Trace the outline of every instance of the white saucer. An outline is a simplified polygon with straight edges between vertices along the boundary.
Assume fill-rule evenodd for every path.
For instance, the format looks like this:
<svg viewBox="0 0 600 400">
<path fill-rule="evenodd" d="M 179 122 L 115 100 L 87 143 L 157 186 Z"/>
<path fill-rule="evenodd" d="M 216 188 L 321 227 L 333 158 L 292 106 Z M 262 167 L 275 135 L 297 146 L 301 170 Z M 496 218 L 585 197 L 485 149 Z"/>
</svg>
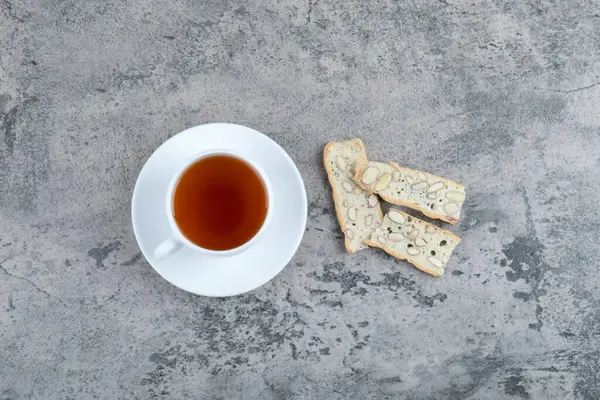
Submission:
<svg viewBox="0 0 600 400">
<path fill-rule="evenodd" d="M 217 123 L 193 127 L 174 136 L 161 145 L 150 157 L 141 170 L 134 189 L 132 203 L 132 218 L 134 234 L 143 254 L 153 268 L 165 279 L 174 285 L 186 291 L 205 296 L 231 296 L 250 291 L 264 284 L 276 276 L 289 262 L 299 246 L 305 229 L 307 214 L 306 192 L 300 173 L 289 155 L 273 140 L 257 131 L 240 125 Z M 214 149 L 228 149 L 255 161 L 267 175 L 272 187 L 273 201 L 272 217 L 260 239 L 253 245 L 241 253 L 226 257 L 203 254 L 186 247 L 159 261 L 154 258 L 154 249 L 171 234 L 164 203 L 168 187 L 175 174 L 195 155 Z"/>
</svg>

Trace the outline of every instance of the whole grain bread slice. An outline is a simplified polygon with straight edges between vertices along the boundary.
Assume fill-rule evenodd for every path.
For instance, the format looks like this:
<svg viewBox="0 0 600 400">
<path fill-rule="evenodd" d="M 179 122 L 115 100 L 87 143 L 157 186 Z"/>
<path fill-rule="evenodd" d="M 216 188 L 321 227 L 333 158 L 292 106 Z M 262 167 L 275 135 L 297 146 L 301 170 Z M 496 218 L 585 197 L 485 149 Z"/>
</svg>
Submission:
<svg viewBox="0 0 600 400">
<path fill-rule="evenodd" d="M 364 189 L 379 196 L 386 201 L 397 205 L 404 206 L 420 211 L 431 218 L 438 219 L 451 223 L 456 223 L 460 216 L 462 206 L 466 195 L 464 186 L 450 180 L 424 172 L 401 167 L 396 163 L 392 162 L 388 163 L 375 162 L 362 159 L 355 166 L 355 172 L 354 181 Z"/>
<path fill-rule="evenodd" d="M 434 276 L 440 276 L 444 274 L 444 269 L 450 258 L 456 246 L 460 243 L 461 239 L 452 233 L 441 229 L 433 225 L 418 219 L 396 209 L 390 209 L 384 217 L 381 225 L 375 229 L 365 243 L 370 246 L 382 249 L 389 254 L 399 259 L 406 260 L 421 270 Z"/>
<path fill-rule="evenodd" d="M 364 146 L 360 139 L 352 139 L 341 143 L 329 142 L 324 149 L 324 164 L 332 190 L 336 213 L 341 229 L 345 236 L 345 247 L 350 254 L 365 248 L 364 240 L 368 238 L 373 230 L 381 224 L 383 216 L 377 196 L 369 193 L 356 184 L 353 179 L 355 172 L 355 165 L 360 161 L 366 161 L 366 154 Z"/>
</svg>

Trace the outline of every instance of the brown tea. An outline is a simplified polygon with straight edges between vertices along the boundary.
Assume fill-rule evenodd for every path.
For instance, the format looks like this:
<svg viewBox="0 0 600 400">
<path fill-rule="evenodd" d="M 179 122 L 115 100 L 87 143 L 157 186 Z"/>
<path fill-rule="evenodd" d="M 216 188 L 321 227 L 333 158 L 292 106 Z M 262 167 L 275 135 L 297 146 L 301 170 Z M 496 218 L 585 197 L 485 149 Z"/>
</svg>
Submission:
<svg viewBox="0 0 600 400">
<path fill-rule="evenodd" d="M 222 154 L 208 156 L 198 160 L 187 168 L 181 176 L 176 186 L 173 197 L 173 208 L 174 218 L 183 235 L 194 244 L 205 249 L 222 251 L 233 249 L 242 245 L 254 237 L 264 223 L 269 205 L 266 188 L 260 176 L 252 166 L 237 157 Z"/>
</svg>

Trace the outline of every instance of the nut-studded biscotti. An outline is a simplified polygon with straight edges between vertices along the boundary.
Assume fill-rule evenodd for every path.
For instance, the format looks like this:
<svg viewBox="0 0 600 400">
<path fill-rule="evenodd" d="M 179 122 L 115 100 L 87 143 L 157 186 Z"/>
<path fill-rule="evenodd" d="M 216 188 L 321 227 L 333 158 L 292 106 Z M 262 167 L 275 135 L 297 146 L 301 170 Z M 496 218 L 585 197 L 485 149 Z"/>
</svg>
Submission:
<svg viewBox="0 0 600 400">
<path fill-rule="evenodd" d="M 373 230 L 380 225 L 383 217 L 378 198 L 364 190 L 354 182 L 353 178 L 355 174 L 354 166 L 361 160 L 366 161 L 366 153 L 361 139 L 352 139 L 341 143 L 331 142 L 324 147 L 324 164 L 332 189 L 336 213 L 341 229 L 345 236 L 345 247 L 350 254 L 365 248 L 364 240 L 368 238 Z"/>
<path fill-rule="evenodd" d="M 381 226 L 374 230 L 365 243 L 372 247 L 380 248 L 394 257 L 408 261 L 426 273 L 436 276 L 443 275 L 445 267 L 455 247 L 459 244 L 461 239 L 456 235 L 395 209 L 391 209 L 384 217 Z"/>
<path fill-rule="evenodd" d="M 403 168 L 393 162 L 385 163 L 362 160 L 355 165 L 356 172 L 354 179 L 362 188 L 372 193 L 377 194 L 385 200 L 396 205 L 405 206 L 419 211 L 432 218 L 439 219 L 451 223 L 456 223 L 459 219 L 462 205 L 465 199 L 465 187 L 457 183 L 425 172 Z"/>
</svg>

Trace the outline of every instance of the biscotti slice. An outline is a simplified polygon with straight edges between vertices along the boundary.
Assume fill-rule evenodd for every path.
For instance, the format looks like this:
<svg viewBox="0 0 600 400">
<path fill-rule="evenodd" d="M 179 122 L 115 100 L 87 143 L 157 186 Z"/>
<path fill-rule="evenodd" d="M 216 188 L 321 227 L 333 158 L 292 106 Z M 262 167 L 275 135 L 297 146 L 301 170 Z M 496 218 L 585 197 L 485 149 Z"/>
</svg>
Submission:
<svg viewBox="0 0 600 400">
<path fill-rule="evenodd" d="M 443 275 L 445 267 L 455 247 L 459 244 L 461 239 L 456 235 L 395 209 L 391 209 L 384 217 L 381 226 L 374 230 L 369 239 L 365 240 L 366 244 L 372 247 L 380 248 L 394 257 L 408 261 L 426 273 L 436 276 Z"/>
<path fill-rule="evenodd" d="M 361 160 L 366 160 L 366 153 L 362 141 L 358 139 L 352 139 L 341 143 L 331 142 L 324 147 L 324 164 L 332 189 L 336 213 L 341 229 L 345 236 L 345 247 L 350 254 L 365 248 L 364 240 L 368 238 L 373 230 L 380 225 L 383 217 L 378 198 L 364 190 L 353 181 L 355 173 L 354 166 Z"/>
<path fill-rule="evenodd" d="M 398 205 L 415 209 L 432 218 L 439 219 L 451 223 L 456 223 L 460 216 L 461 208 L 465 199 L 465 187 L 457 183 L 425 172 L 403 168 L 392 162 L 388 164 L 379 162 L 361 160 L 355 165 L 356 172 L 354 179 L 362 188 L 378 195 L 388 202 Z"/>
</svg>

